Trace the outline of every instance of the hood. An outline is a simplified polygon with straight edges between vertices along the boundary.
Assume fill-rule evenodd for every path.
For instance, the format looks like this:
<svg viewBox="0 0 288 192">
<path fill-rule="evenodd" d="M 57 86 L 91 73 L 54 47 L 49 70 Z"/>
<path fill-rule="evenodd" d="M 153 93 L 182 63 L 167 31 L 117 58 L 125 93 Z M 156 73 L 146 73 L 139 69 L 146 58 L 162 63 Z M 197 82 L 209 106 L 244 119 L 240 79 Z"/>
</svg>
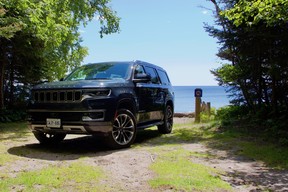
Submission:
<svg viewBox="0 0 288 192">
<path fill-rule="evenodd" d="M 107 80 L 88 80 L 68 81 L 61 81 L 46 83 L 40 84 L 33 87 L 33 90 L 50 89 L 75 89 L 92 88 L 96 88 L 115 87 L 120 87 L 125 85 L 129 82 L 127 80 L 121 79 L 111 79 Z"/>
</svg>

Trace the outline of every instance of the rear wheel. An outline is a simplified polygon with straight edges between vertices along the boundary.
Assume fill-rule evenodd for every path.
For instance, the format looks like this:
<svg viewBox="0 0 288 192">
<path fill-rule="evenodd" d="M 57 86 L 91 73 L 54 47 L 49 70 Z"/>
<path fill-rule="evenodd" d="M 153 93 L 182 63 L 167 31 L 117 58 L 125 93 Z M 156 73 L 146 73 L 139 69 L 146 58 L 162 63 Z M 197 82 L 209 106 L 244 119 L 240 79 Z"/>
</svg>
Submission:
<svg viewBox="0 0 288 192">
<path fill-rule="evenodd" d="M 173 110 L 171 106 L 169 105 L 167 105 L 165 109 L 164 116 L 164 122 L 163 124 L 158 126 L 158 131 L 163 134 L 166 134 L 171 133 L 173 126 Z"/>
<path fill-rule="evenodd" d="M 66 136 L 66 134 L 62 133 L 57 134 L 53 134 L 40 132 L 33 132 L 34 135 L 38 141 L 42 144 L 55 144 L 59 143 L 64 140 L 64 139 Z"/>
<path fill-rule="evenodd" d="M 112 132 L 110 132 L 106 139 L 107 139 L 107 143 L 109 147 L 115 149 L 126 148 L 130 146 L 134 141 L 136 136 L 136 121 L 134 116 L 129 110 L 123 109 L 117 110 L 117 114 L 113 122 L 113 127 Z"/>
</svg>

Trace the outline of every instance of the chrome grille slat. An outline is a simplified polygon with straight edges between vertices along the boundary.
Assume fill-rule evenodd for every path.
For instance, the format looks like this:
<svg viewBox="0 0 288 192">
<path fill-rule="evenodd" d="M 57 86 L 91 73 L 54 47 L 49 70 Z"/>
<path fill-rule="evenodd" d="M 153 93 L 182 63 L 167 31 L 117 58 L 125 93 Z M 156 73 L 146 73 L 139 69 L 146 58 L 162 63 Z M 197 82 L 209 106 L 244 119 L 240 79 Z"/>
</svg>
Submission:
<svg viewBox="0 0 288 192">
<path fill-rule="evenodd" d="M 67 102 L 65 103 L 79 102 L 81 101 L 82 93 L 82 91 L 78 90 L 47 90 L 43 91 L 34 91 L 33 94 L 33 99 L 35 102 L 44 103 L 58 103 Z"/>
</svg>

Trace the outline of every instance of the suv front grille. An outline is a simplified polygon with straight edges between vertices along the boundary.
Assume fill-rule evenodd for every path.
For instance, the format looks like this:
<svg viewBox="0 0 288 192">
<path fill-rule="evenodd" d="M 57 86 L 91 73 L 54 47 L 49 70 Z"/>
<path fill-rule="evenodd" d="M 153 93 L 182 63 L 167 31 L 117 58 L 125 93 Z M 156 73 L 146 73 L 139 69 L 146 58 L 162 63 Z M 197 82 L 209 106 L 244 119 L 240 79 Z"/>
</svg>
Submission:
<svg viewBox="0 0 288 192">
<path fill-rule="evenodd" d="M 50 103 L 67 102 L 80 102 L 81 100 L 82 95 L 82 91 L 72 90 L 50 90 L 48 91 L 34 91 L 33 94 L 33 99 L 35 102 L 46 103 Z"/>
</svg>

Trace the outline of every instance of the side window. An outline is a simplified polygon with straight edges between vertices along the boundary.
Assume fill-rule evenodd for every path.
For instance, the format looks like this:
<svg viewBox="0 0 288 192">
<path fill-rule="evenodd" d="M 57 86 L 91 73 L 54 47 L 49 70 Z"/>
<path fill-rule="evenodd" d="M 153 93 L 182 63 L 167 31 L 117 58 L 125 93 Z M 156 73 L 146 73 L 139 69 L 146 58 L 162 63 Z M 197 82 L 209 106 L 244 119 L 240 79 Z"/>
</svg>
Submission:
<svg viewBox="0 0 288 192">
<path fill-rule="evenodd" d="M 153 68 L 149 67 L 147 67 L 145 66 L 146 73 L 150 75 L 151 77 L 151 82 L 154 84 L 160 84 L 160 82 L 157 74 Z"/>
<path fill-rule="evenodd" d="M 169 85 L 170 83 L 170 81 L 166 73 L 167 72 L 165 72 L 161 70 L 157 70 L 158 73 L 160 77 L 161 83 L 164 85 Z"/>
<path fill-rule="evenodd" d="M 134 76 L 135 78 L 135 75 L 140 74 L 145 74 L 145 73 L 144 69 L 142 65 L 138 65 L 135 67 Z"/>
</svg>

